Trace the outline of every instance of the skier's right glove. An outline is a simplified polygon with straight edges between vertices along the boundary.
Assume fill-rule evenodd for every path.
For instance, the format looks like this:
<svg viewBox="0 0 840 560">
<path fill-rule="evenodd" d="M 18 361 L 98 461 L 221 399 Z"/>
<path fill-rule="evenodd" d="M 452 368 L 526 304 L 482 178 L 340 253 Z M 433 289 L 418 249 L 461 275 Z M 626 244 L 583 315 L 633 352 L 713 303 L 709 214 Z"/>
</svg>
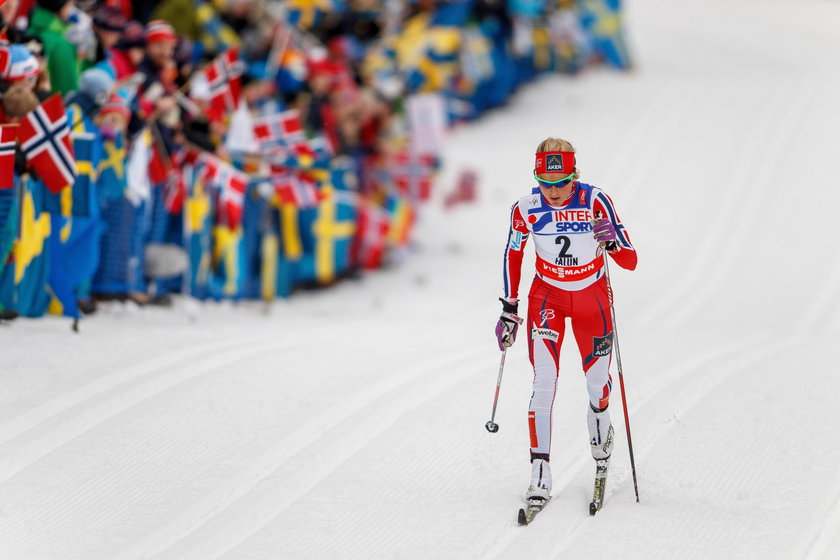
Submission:
<svg viewBox="0 0 840 560">
<path fill-rule="evenodd" d="M 523 319 L 517 316 L 518 304 L 510 303 L 500 297 L 503 307 L 503 311 L 497 323 L 495 331 L 500 350 L 503 351 L 514 343 L 519 325 L 523 323 Z"/>
</svg>

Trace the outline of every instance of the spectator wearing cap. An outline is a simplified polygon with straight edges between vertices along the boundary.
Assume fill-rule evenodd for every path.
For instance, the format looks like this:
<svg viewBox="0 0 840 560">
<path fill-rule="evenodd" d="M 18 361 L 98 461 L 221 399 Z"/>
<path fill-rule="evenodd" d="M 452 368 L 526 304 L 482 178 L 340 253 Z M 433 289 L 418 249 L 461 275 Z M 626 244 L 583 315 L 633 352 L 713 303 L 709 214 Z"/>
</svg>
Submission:
<svg viewBox="0 0 840 560">
<path fill-rule="evenodd" d="M 105 141 L 116 141 L 117 137 L 124 133 L 130 120 L 131 116 L 127 101 L 115 93 L 101 108 L 98 113 L 94 118 L 94 122 L 99 129 L 102 136 Z"/>
<path fill-rule="evenodd" d="M 177 37 L 173 28 L 168 22 L 161 20 L 151 20 L 146 27 L 146 50 L 145 57 L 137 69 L 146 76 L 139 95 L 140 117 L 155 120 L 167 152 L 172 152 L 171 140 L 174 135 L 174 129 L 178 124 L 178 106 L 173 94 L 176 89 L 177 69 L 175 61 L 175 52 Z"/>
<path fill-rule="evenodd" d="M 110 50 L 105 61 L 101 62 L 97 65 L 110 73 L 117 81 L 121 81 L 138 71 L 138 67 L 145 55 L 146 38 L 143 25 L 135 21 L 128 21 L 121 35 L 115 44 Z"/>
<path fill-rule="evenodd" d="M 146 43 L 145 57 L 138 69 L 147 76 L 144 85 L 144 91 L 154 82 L 159 82 L 166 87 L 170 86 L 170 82 L 174 82 L 174 59 L 177 37 L 173 28 L 168 22 L 161 20 L 152 20 L 147 24 L 145 33 Z"/>
<path fill-rule="evenodd" d="M 53 94 L 50 82 L 43 42 L 41 38 L 33 35 L 21 34 L 19 38 L 18 44 L 25 47 L 35 58 L 38 64 L 39 70 L 37 78 L 37 83 L 34 91 L 39 100 L 43 101 Z"/>
<path fill-rule="evenodd" d="M 28 32 L 40 38 L 43 42 L 52 89 L 64 95 L 78 88 L 79 72 L 79 61 L 76 46 L 65 37 L 69 25 L 65 22 L 72 11 L 73 5 L 71 0 L 37 0 L 37 4 L 34 8 Z"/>
<path fill-rule="evenodd" d="M 39 63 L 33 54 L 24 46 L 24 45 L 15 44 L 6 46 L 9 62 L 7 67 L 0 74 L 4 86 L 8 87 L 13 84 L 21 86 L 31 91 L 35 90 L 40 69 Z"/>
<path fill-rule="evenodd" d="M 117 44 L 128 22 L 122 12 L 116 7 L 106 5 L 100 7 L 95 13 L 93 19 L 93 28 L 97 42 L 94 65 L 108 58 L 111 51 Z"/>
<path fill-rule="evenodd" d="M 93 128 L 93 117 L 109 100 L 113 93 L 115 83 L 113 78 L 103 69 L 94 67 L 82 72 L 78 91 L 70 94 L 67 98 L 68 115 L 71 115 L 69 125 L 72 130 L 80 132 L 91 132 Z"/>
</svg>

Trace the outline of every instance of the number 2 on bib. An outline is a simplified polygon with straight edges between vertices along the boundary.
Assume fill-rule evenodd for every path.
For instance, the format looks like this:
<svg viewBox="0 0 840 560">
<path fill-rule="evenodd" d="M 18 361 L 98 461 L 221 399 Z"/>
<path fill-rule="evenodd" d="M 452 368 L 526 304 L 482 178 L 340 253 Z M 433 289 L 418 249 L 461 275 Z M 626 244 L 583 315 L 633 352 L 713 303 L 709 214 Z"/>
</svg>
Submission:
<svg viewBox="0 0 840 560">
<path fill-rule="evenodd" d="M 555 243 L 561 246 L 557 257 L 555 260 L 555 264 L 563 266 L 578 266 L 578 259 L 567 253 L 571 245 L 571 239 L 567 236 L 561 235 L 556 237 Z"/>
</svg>

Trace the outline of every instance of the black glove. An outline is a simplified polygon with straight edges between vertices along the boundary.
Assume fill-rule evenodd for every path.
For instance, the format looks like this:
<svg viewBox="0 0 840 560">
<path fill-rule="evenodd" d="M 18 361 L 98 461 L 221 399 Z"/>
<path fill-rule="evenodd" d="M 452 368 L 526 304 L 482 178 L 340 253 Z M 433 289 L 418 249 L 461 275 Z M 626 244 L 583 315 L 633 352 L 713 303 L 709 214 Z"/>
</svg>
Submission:
<svg viewBox="0 0 840 560">
<path fill-rule="evenodd" d="M 500 297 L 503 307 L 503 311 L 497 323 L 495 331 L 500 350 L 503 351 L 514 343 L 519 325 L 523 323 L 523 319 L 517 316 L 518 304 L 510 303 Z"/>
</svg>

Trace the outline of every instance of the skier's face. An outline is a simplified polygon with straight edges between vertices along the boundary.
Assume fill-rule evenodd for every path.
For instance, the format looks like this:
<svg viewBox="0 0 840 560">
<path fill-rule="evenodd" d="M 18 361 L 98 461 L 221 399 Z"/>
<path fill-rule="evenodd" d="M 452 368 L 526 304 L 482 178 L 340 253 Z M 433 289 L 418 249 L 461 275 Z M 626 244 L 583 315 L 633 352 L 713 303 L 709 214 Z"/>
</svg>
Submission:
<svg viewBox="0 0 840 560">
<path fill-rule="evenodd" d="M 554 172 L 534 174 L 539 186 L 542 194 L 550 204 L 556 206 L 561 204 L 569 195 L 573 188 L 575 176 L 575 172 L 569 174 Z"/>
</svg>

